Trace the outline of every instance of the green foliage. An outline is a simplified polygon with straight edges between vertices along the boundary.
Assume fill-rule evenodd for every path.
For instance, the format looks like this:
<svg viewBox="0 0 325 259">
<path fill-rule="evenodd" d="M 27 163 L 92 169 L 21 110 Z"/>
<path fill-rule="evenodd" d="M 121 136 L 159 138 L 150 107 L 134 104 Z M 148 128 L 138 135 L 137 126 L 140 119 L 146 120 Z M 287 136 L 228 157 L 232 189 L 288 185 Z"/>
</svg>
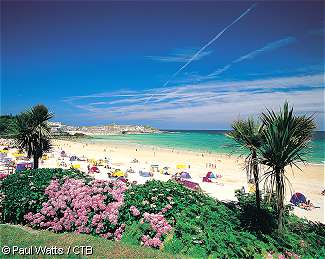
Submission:
<svg viewBox="0 0 325 259">
<path fill-rule="evenodd" d="M 261 158 L 261 163 L 271 168 L 264 174 L 265 184 L 271 192 L 275 189 L 277 199 L 278 225 L 278 233 L 282 232 L 283 226 L 284 199 L 285 189 L 288 180 L 285 174 L 285 166 L 298 166 L 297 162 L 305 162 L 305 157 L 309 151 L 309 145 L 312 138 L 312 134 L 316 127 L 313 117 L 304 115 L 302 116 L 295 115 L 292 106 L 289 110 L 289 104 L 286 102 L 280 112 L 276 113 L 270 110 L 266 113 L 263 113 L 261 117 L 262 121 L 265 126 L 265 130 L 263 132 L 263 143 L 259 149 L 259 155 Z"/>
<path fill-rule="evenodd" d="M 127 225 L 122 237 L 121 241 L 126 244 L 133 245 L 138 245 L 142 235 L 143 235 L 142 227 L 140 223 L 138 222 L 134 222 L 130 225 Z"/>
<path fill-rule="evenodd" d="M 9 133 L 11 127 L 14 122 L 15 118 L 15 116 L 9 115 L 3 115 L 1 116 L 0 117 L 0 136 L 3 137 L 7 137 Z"/>
<path fill-rule="evenodd" d="M 139 245 L 141 238 L 144 233 L 152 236 L 150 224 L 141 222 L 141 216 L 133 216 L 130 212 L 130 206 L 136 206 L 140 212 L 159 213 L 167 204 L 172 204 L 172 209 L 168 210 L 164 215 L 173 228 L 164 238 L 162 250 L 169 253 L 199 258 L 207 257 L 218 258 L 259 258 L 269 252 L 279 253 L 283 254 L 287 251 L 293 252 L 303 257 L 313 258 L 324 256 L 325 235 L 324 225 L 312 223 L 289 214 L 289 208 L 286 208 L 284 216 L 287 227 L 281 236 L 277 235 L 276 229 L 276 206 L 274 198 L 261 200 L 261 210 L 264 217 L 256 219 L 256 207 L 254 195 L 245 195 L 237 193 L 238 203 L 224 203 L 216 200 L 202 193 L 190 190 L 173 181 L 164 182 L 152 180 L 143 185 L 131 186 L 125 193 L 124 204 L 120 209 L 119 223 L 126 223 L 126 228 L 122 238 L 122 243 L 129 245 Z M 36 212 L 40 209 L 42 204 L 48 198 L 43 194 L 51 179 L 56 178 L 63 182 L 65 177 L 80 178 L 90 181 L 88 177 L 77 171 L 57 169 L 41 169 L 16 173 L 9 176 L 3 182 L 2 190 L 5 195 L 4 205 L 5 221 L 9 222 L 20 223 L 24 214 L 29 211 Z"/>
<path fill-rule="evenodd" d="M 139 217 L 132 216 L 128 209 L 131 205 L 136 206 L 140 212 L 157 213 L 168 204 L 172 202 L 173 208 L 166 213 L 165 217 L 173 227 L 173 231 L 166 236 L 162 249 L 168 253 L 183 254 L 198 258 L 210 256 L 214 258 L 244 258 L 261 257 L 269 252 L 280 253 L 291 251 L 303 256 L 310 256 L 321 255 L 325 252 L 319 249 L 319 245 L 324 245 L 324 225 L 320 224 L 315 225 L 291 215 L 289 206 L 285 208 L 285 221 L 287 225 L 284 236 L 279 238 L 276 231 L 276 205 L 274 197 L 266 198 L 261 201 L 261 208 L 260 217 L 257 218 L 255 198 L 254 194 L 244 194 L 237 193 L 238 203 L 222 203 L 202 193 L 190 190 L 173 181 L 163 182 L 152 180 L 143 185 L 137 185 L 128 189 L 125 194 L 125 207 L 122 208 L 120 220 L 131 226 L 125 238 L 131 243 L 133 238 L 139 241 L 141 233 L 147 224 L 139 224 Z M 306 246 L 302 248 L 301 244 L 302 240 Z"/>
<path fill-rule="evenodd" d="M 87 258 L 89 257 L 78 255 L 74 255 L 71 251 L 69 256 L 67 255 L 68 249 L 72 250 L 73 247 L 90 246 L 93 248 L 93 253 L 90 258 L 138 258 L 166 259 L 167 258 L 185 258 L 181 256 L 174 256 L 152 248 L 129 245 L 122 242 L 117 242 L 90 235 L 71 233 L 55 233 L 45 230 L 37 231 L 39 230 L 31 230 L 22 226 L 15 226 L 7 224 L 5 225 L 0 225 L 0 246 L 2 247 L 6 245 L 10 247 L 17 246 L 21 248 L 32 247 L 59 247 L 64 249 L 66 255 L 57 256 L 53 255 L 31 256 L 33 258 L 74 258 L 78 259 L 83 258 Z M 3 255 L 0 248 L 0 258 L 27 258 L 27 256 L 21 256 L 17 255 L 13 256 L 7 256 Z"/>
<path fill-rule="evenodd" d="M 226 207 L 220 202 L 202 193 L 190 190 L 172 180 L 165 182 L 154 180 L 148 182 L 144 185 L 136 185 L 126 191 L 125 196 L 125 203 L 124 208 L 126 209 L 124 217 L 124 221 L 128 221 L 134 218 L 128 210 L 132 205 L 137 207 L 141 213 L 147 212 L 150 213 L 159 213 L 166 205 L 170 204 L 174 207 L 166 212 L 165 217 L 171 219 L 175 216 L 182 213 L 183 210 L 194 204 L 199 212 L 201 204 L 216 204 L 221 206 L 219 207 L 226 209 Z"/>
<path fill-rule="evenodd" d="M 36 105 L 30 109 L 20 114 L 16 117 L 12 126 L 10 130 L 11 131 L 11 135 L 14 139 L 16 144 L 19 148 L 24 149 L 29 157 L 33 156 L 34 160 L 34 168 L 38 169 L 38 161 L 41 156 L 52 148 L 51 141 L 51 133 L 50 128 L 47 123 L 49 119 L 53 118 L 54 115 L 48 111 L 47 107 L 43 105 Z"/>
<path fill-rule="evenodd" d="M 41 209 L 43 201 L 44 202 L 48 200 L 44 193 L 45 188 L 47 187 L 52 179 L 58 179 L 62 180 L 66 177 L 90 180 L 89 176 L 87 176 L 79 171 L 75 170 L 67 170 L 56 168 L 58 169 L 37 169 L 18 172 L 10 175 L 1 182 L 1 191 L 5 197 L 2 203 L 3 207 L 2 221 L 13 223 L 23 223 L 23 216 L 28 212 L 36 212 Z"/>
</svg>

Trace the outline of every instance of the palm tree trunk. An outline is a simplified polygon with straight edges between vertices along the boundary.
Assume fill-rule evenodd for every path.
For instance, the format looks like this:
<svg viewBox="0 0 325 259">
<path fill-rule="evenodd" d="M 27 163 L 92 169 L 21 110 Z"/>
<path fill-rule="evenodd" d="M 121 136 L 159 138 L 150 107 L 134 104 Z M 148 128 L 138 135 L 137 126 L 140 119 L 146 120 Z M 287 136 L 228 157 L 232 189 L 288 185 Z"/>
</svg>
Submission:
<svg viewBox="0 0 325 259">
<path fill-rule="evenodd" d="M 275 169 L 276 179 L 276 188 L 277 202 L 278 220 L 278 233 L 281 233 L 283 229 L 283 223 L 284 205 L 284 187 L 283 174 L 281 169 Z"/>
<path fill-rule="evenodd" d="M 38 169 L 39 165 L 39 156 L 35 154 L 33 156 L 33 167 L 34 169 Z"/>
<path fill-rule="evenodd" d="M 257 157 L 255 149 L 252 154 L 253 166 L 253 173 L 255 185 L 256 204 L 256 205 L 258 212 L 260 209 L 260 199 L 259 182 L 258 164 L 256 160 Z"/>
</svg>

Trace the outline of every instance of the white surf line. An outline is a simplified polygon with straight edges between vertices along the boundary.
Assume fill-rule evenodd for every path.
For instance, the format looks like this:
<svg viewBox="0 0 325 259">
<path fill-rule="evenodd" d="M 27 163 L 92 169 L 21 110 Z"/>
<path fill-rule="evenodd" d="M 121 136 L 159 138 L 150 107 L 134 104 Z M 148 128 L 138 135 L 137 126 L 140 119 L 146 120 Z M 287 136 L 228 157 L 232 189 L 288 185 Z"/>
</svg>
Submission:
<svg viewBox="0 0 325 259">
<path fill-rule="evenodd" d="M 183 70 L 194 60 L 199 56 L 202 51 L 203 51 L 208 47 L 220 37 L 221 37 L 223 33 L 224 33 L 231 27 L 240 20 L 252 10 L 256 7 L 256 4 L 253 4 L 244 12 L 237 18 L 231 23 L 228 25 L 221 31 L 212 39 L 199 50 L 190 58 L 188 62 L 187 62 L 180 68 L 164 83 L 163 87 L 167 86 L 170 81 Z M 145 101 L 144 105 L 145 104 L 149 101 L 150 101 L 153 96 L 151 96 Z"/>
</svg>

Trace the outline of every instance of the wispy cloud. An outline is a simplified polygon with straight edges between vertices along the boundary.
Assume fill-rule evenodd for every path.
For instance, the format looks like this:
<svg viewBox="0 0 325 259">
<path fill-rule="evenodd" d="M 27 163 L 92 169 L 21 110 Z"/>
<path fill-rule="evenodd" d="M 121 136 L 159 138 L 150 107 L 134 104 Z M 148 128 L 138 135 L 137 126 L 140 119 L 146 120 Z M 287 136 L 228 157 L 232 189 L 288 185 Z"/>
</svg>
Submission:
<svg viewBox="0 0 325 259">
<path fill-rule="evenodd" d="M 222 123 L 227 124 L 240 115 L 244 116 L 258 113 L 266 107 L 277 108 L 282 104 L 284 100 L 288 100 L 294 104 L 297 111 L 311 113 L 316 112 L 319 120 L 324 114 L 323 104 L 324 88 L 324 73 L 319 74 L 305 75 L 300 75 L 285 77 L 275 77 L 264 79 L 236 81 L 214 81 L 198 84 L 187 84 L 171 87 L 166 87 L 134 92 L 124 97 L 120 92 L 83 96 L 77 96 L 65 98 L 69 103 L 78 109 L 86 116 L 95 120 L 124 121 L 159 121 L 165 125 L 181 124 L 186 125 L 196 125 L 197 128 L 206 126 L 209 127 Z M 144 100 L 148 99 L 151 96 L 150 102 L 144 104 Z"/>
<path fill-rule="evenodd" d="M 311 36 L 324 36 L 325 32 L 325 26 L 324 26 L 321 28 L 315 29 L 308 32 L 308 35 Z"/>
<path fill-rule="evenodd" d="M 254 58 L 263 53 L 272 51 L 279 48 L 292 44 L 296 42 L 296 38 L 292 37 L 287 37 L 285 38 L 271 42 L 260 48 L 250 52 L 234 60 L 230 63 L 221 68 L 220 68 L 213 72 L 208 75 L 209 77 L 218 76 L 232 67 L 234 64 L 242 62 L 246 60 L 249 60 Z"/>
<path fill-rule="evenodd" d="M 263 47 L 259 49 L 253 51 L 233 61 L 233 63 L 237 63 L 241 62 L 245 60 L 252 59 L 261 54 L 267 52 L 272 51 L 279 48 L 295 43 L 297 41 L 296 38 L 292 37 L 287 37 L 282 39 L 269 43 Z"/>
<path fill-rule="evenodd" d="M 167 80 L 163 86 L 167 86 L 170 81 L 182 71 L 192 62 L 207 48 L 212 44 L 219 38 L 229 29 L 235 24 L 239 21 L 257 6 L 254 4 L 251 6 L 238 17 L 232 22 L 228 25 L 222 30 L 214 37 L 208 42 L 204 45 L 182 66 Z"/>
<path fill-rule="evenodd" d="M 146 56 L 146 58 L 156 61 L 161 62 L 169 62 L 184 63 L 188 62 L 191 58 L 197 51 L 197 49 L 185 49 L 183 50 L 178 50 L 173 52 L 168 55 L 164 56 Z M 204 51 L 197 55 L 194 60 L 196 61 L 201 59 L 206 56 L 210 55 L 213 52 L 211 51 Z"/>
</svg>

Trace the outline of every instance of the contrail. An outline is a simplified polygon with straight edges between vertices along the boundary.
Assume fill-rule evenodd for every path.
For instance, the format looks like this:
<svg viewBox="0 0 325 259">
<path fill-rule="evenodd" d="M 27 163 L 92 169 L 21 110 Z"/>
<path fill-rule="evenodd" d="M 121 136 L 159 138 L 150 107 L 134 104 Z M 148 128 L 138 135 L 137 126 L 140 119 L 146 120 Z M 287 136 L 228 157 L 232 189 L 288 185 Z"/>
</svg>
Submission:
<svg viewBox="0 0 325 259">
<path fill-rule="evenodd" d="M 250 7 L 236 19 L 231 23 L 227 26 L 212 39 L 199 50 L 190 58 L 188 62 L 184 64 L 181 68 L 174 73 L 168 81 L 167 80 L 163 86 L 166 86 L 170 81 L 172 79 L 188 66 L 193 60 L 199 56 L 202 51 L 203 51 L 208 47 L 220 37 L 221 37 L 223 33 L 227 31 L 230 27 L 236 23 L 253 9 L 255 8 L 256 4 L 254 4 Z"/>
<path fill-rule="evenodd" d="M 167 86 L 168 83 L 177 75 L 183 70 L 194 60 L 199 56 L 202 51 L 203 51 L 208 47 L 220 37 L 222 36 L 222 34 L 226 32 L 229 28 L 240 20 L 252 10 L 255 8 L 256 4 L 253 4 L 244 12 L 237 18 L 231 23 L 228 25 L 221 31 L 212 39 L 194 54 L 185 64 L 181 67 L 164 83 L 163 87 Z M 152 97 L 151 95 L 150 97 L 147 101 L 146 99 L 145 105 Z"/>
</svg>

